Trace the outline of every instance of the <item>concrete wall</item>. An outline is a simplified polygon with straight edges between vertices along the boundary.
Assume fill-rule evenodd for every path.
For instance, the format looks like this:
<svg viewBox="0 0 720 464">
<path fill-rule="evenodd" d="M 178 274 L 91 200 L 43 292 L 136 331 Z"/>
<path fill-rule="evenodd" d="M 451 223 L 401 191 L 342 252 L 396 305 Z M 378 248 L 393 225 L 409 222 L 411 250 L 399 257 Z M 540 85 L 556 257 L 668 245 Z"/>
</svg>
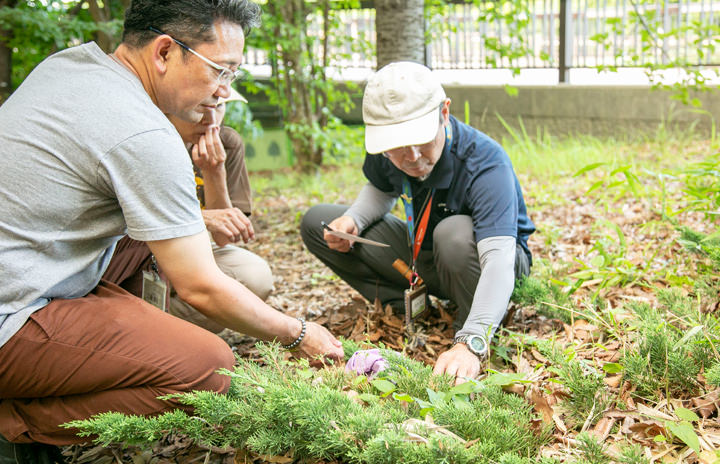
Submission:
<svg viewBox="0 0 720 464">
<path fill-rule="evenodd" d="M 712 123 L 720 129 L 720 91 L 706 92 L 695 95 L 703 102 L 701 113 L 672 99 L 670 91 L 654 90 L 646 86 L 575 86 L 569 85 L 549 86 L 517 87 L 517 96 L 510 96 L 502 86 L 462 86 L 446 85 L 445 89 L 452 101 L 451 112 L 463 122 L 465 118 L 465 101 L 469 104 L 470 124 L 496 138 L 509 135 L 495 114 L 499 114 L 508 124 L 518 129 L 520 120 L 530 135 L 534 136 L 539 129 L 553 136 L 588 134 L 598 136 L 633 137 L 654 132 L 661 125 L 683 130 L 694 126 L 696 132 L 709 137 Z M 349 113 L 341 115 L 348 123 L 361 123 L 360 99 L 356 98 L 356 108 Z"/>
</svg>

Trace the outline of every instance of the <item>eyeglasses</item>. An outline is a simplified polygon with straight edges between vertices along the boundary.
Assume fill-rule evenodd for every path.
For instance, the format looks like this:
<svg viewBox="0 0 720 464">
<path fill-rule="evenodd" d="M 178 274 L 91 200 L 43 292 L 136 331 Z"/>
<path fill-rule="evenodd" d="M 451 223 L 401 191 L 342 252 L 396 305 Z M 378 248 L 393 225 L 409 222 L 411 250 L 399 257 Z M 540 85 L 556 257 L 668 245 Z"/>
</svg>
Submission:
<svg viewBox="0 0 720 464">
<path fill-rule="evenodd" d="M 182 42 L 167 34 L 153 27 L 149 27 L 148 29 L 153 32 L 162 35 L 167 35 L 178 45 L 196 56 L 208 65 L 217 71 L 220 71 L 217 77 L 219 85 L 226 85 L 228 86 L 243 75 L 243 71 L 239 69 L 235 71 L 220 65 L 207 58 Z"/>
<path fill-rule="evenodd" d="M 421 151 L 427 144 L 423 145 L 418 145 L 406 146 L 392 149 L 392 150 L 381 153 L 385 158 L 397 160 L 405 159 L 408 154 L 412 154 L 412 158 L 419 158 L 423 155 Z"/>
</svg>

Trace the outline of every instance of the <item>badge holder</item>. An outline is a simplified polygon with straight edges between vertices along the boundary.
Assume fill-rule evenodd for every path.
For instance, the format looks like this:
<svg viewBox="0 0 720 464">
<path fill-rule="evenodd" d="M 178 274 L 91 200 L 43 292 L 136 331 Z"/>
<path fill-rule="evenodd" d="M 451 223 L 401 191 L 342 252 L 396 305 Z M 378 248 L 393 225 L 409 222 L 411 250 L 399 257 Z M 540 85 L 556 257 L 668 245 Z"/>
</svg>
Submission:
<svg viewBox="0 0 720 464">
<path fill-rule="evenodd" d="M 404 291 L 405 319 L 406 332 L 412 332 L 414 321 L 424 315 L 428 311 L 427 298 L 427 288 L 420 276 L 414 273 L 402 259 L 397 259 L 392 266 L 404 276 L 410 283 L 410 288 Z"/>
<path fill-rule="evenodd" d="M 155 258 L 152 255 L 152 260 L 151 271 L 143 271 L 142 292 L 141 298 L 145 301 L 166 312 L 167 285 L 164 280 L 160 277 L 159 272 Z"/>
<path fill-rule="evenodd" d="M 408 328 L 413 324 L 415 320 L 423 315 L 427 310 L 427 288 L 425 284 L 419 284 L 410 289 L 406 289 L 404 293 L 405 303 L 405 323 Z"/>
</svg>

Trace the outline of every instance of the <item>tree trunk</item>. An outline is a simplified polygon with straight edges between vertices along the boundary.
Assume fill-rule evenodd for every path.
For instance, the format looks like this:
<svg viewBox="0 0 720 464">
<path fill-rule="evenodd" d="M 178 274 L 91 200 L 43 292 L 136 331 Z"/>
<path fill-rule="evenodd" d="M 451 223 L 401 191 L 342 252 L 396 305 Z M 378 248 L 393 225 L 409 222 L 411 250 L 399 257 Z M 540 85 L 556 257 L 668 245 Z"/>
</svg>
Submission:
<svg viewBox="0 0 720 464">
<path fill-rule="evenodd" d="M 109 0 L 103 2 L 102 6 L 99 5 L 97 0 L 88 0 L 88 10 L 95 23 L 99 25 L 102 23 L 113 20 Z M 97 44 L 104 52 L 109 53 L 113 52 L 116 45 L 116 39 L 103 30 L 98 30 L 95 34 L 95 40 Z"/>
<path fill-rule="evenodd" d="M 411 61 L 426 64 L 426 56 L 424 6 L 424 0 L 375 0 L 376 18 L 377 69 L 391 62 L 396 61 Z"/>
<path fill-rule="evenodd" d="M 0 29 L 0 104 L 2 104 L 9 96 L 12 90 L 12 84 L 11 80 L 12 72 L 12 50 L 8 44 L 8 42 L 12 37 L 12 30 L 6 30 Z M 18 0 L 0 0 L 0 7 L 8 7 L 13 8 L 16 4 Z"/>
</svg>

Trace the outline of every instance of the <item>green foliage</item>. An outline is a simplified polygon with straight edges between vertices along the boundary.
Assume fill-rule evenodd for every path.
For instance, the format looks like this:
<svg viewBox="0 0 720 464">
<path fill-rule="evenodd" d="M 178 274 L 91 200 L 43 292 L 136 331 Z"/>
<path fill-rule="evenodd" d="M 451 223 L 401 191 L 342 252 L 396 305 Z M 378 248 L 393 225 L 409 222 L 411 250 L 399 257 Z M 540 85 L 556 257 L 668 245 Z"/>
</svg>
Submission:
<svg viewBox="0 0 720 464">
<path fill-rule="evenodd" d="M 697 331 L 687 331 L 687 327 L 679 327 L 669 322 L 673 315 L 664 308 L 653 308 L 647 304 L 634 304 L 630 306 L 638 317 L 637 326 L 633 332 L 635 339 L 635 348 L 624 352 L 623 366 L 625 366 L 624 377 L 636 385 L 638 394 L 656 398 L 665 393 L 666 397 L 694 392 L 698 388 L 695 378 L 700 371 L 704 359 L 698 359 L 698 343 L 702 341 L 702 335 Z"/>
<path fill-rule="evenodd" d="M 720 152 L 709 156 L 699 162 L 691 164 L 682 171 L 682 177 L 685 184 L 684 191 L 689 197 L 689 208 L 694 211 L 699 211 L 705 213 L 709 216 L 720 211 L 720 186 L 717 180 L 720 170 Z"/>
<path fill-rule="evenodd" d="M 609 403 L 603 379 L 604 375 L 586 361 L 575 357 L 575 353 L 571 348 L 561 351 L 556 347 L 548 343 L 538 343 L 538 350 L 551 361 L 552 366 L 547 369 L 557 374 L 557 381 L 565 387 L 571 393 L 565 403 L 571 415 L 580 426 L 587 421 L 592 424 L 598 419 Z"/>
<path fill-rule="evenodd" d="M 714 387 L 720 387 L 720 363 L 714 363 L 705 373 L 706 380 L 708 384 Z"/>
<path fill-rule="evenodd" d="M 593 228 L 593 245 L 588 252 L 594 256 L 587 261 L 575 259 L 580 268 L 568 276 L 575 279 L 569 293 L 575 292 L 585 282 L 591 280 L 599 281 L 595 295 L 599 294 L 600 290 L 611 287 L 619 287 L 626 286 L 647 278 L 649 269 L 658 250 L 653 253 L 649 252 L 648 257 L 644 263 L 638 264 L 628 258 L 628 243 L 622 230 L 617 224 L 604 220 L 598 220 Z"/>
<path fill-rule="evenodd" d="M 426 15 L 429 25 L 426 35 L 428 43 L 434 38 L 441 37 L 448 31 L 457 31 L 464 28 L 471 28 L 473 36 L 478 36 L 485 51 L 485 66 L 492 68 L 509 68 L 514 75 L 519 75 L 521 68 L 521 59 L 533 56 L 537 59 L 552 64 L 552 57 L 544 50 L 536 55 L 530 40 L 530 19 L 533 14 L 532 3 L 520 0 L 507 0 L 500 2 L 490 2 L 479 0 L 469 0 L 465 3 L 472 3 L 477 9 L 477 16 L 473 17 L 473 21 L 457 23 L 453 21 L 446 21 L 454 5 L 449 2 L 441 0 L 433 0 L 426 9 Z M 510 95 L 516 90 L 506 87 Z M 500 32 L 496 32 L 495 27 L 487 27 L 487 25 L 497 26 Z"/>
<path fill-rule="evenodd" d="M 563 292 L 562 288 L 554 283 L 546 280 L 542 280 L 531 275 L 521 280 L 514 289 L 511 300 L 521 306 L 528 306 L 533 307 L 541 313 L 551 318 L 557 318 L 570 323 L 572 318 L 572 314 L 564 308 L 570 305 L 570 299 L 567 293 Z"/>
<path fill-rule="evenodd" d="M 249 105 L 241 103 L 231 103 L 226 105 L 226 112 L 223 120 L 223 124 L 233 128 L 241 134 L 245 140 L 251 140 L 262 136 L 263 130 L 259 122 L 253 120 L 253 115 Z"/>
<path fill-rule="evenodd" d="M 473 446 L 481 455 L 490 460 L 497 460 L 505 454 L 518 454 L 522 456 L 531 456 L 538 447 L 549 438 L 550 428 L 546 428 L 538 436 L 527 426 L 533 418 L 532 407 L 521 397 L 505 394 L 499 386 L 488 386 L 481 389 L 475 400 L 470 403 L 451 401 L 438 405 L 433 412 L 433 419 L 438 424 L 453 424 L 449 429 L 460 436 L 469 437 L 479 437 L 479 441 Z"/>
<path fill-rule="evenodd" d="M 720 76 L 720 71 L 696 65 L 690 63 L 706 62 L 707 58 L 715 55 L 720 46 L 720 25 L 713 23 L 707 15 L 703 22 L 701 17 L 679 21 L 667 21 L 662 13 L 673 4 L 668 0 L 632 0 L 626 19 L 610 18 L 606 20 L 607 30 L 589 38 L 602 45 L 605 50 L 614 49 L 615 59 L 624 58 L 629 65 L 643 67 L 653 87 L 671 90 L 675 98 L 684 104 L 696 107 L 701 106 L 700 100 L 695 96 L 696 92 L 715 90 L 708 82 L 712 79 Z M 670 43 L 690 38 L 689 52 L 675 57 L 669 56 L 667 49 Z M 613 41 L 625 34 L 631 34 L 638 30 L 640 41 L 625 41 L 622 47 L 614 47 Z M 671 84 L 664 82 L 665 72 L 670 69 L 680 70 L 680 79 Z M 616 67 L 600 65 L 597 69 L 617 71 Z"/>
<path fill-rule="evenodd" d="M 194 409 L 193 415 L 178 410 L 153 418 L 130 417 L 119 414 L 104 414 L 66 425 L 80 429 L 83 436 L 98 434 L 97 442 L 103 444 L 119 442 L 147 447 L 167 432 L 181 433 L 207 445 L 245 448 L 258 454 L 289 455 L 296 459 L 316 460 L 320 459 L 364 463 L 409 462 L 451 462 L 455 463 L 490 462 L 487 457 L 491 455 L 501 462 L 530 463 L 537 450 L 550 437 L 547 429 L 536 435 L 531 427 L 532 407 L 521 398 L 505 393 L 498 387 L 475 383 L 453 388 L 449 378 L 436 378 L 437 393 L 428 389 L 429 367 L 387 350 L 381 350 L 390 365 L 381 377 L 370 381 L 365 377 L 345 373 L 343 369 L 331 366 L 318 371 L 310 368 L 307 361 L 285 361 L 279 346 L 259 344 L 258 349 L 264 360 L 264 365 L 240 358 L 233 372 L 226 371 L 232 378 L 230 390 L 225 396 L 205 391 L 167 396 Z M 435 423 L 419 420 L 417 401 L 432 402 Z M 347 353 L 359 347 L 356 343 L 346 340 L 343 345 Z M 417 394 L 418 398 L 397 394 L 400 390 Z M 471 402 L 469 392 L 476 392 L 479 398 Z M 469 440 L 475 440 L 471 446 L 465 447 Z"/>
<path fill-rule="evenodd" d="M 576 462 L 579 464 L 607 464 L 610 462 L 610 458 L 605 454 L 605 450 L 603 445 L 596 437 L 585 432 L 584 432 L 577 435 L 578 449 L 581 453 L 581 458 Z"/>
<path fill-rule="evenodd" d="M 684 246 L 687 250 L 709 258 L 712 266 L 709 270 L 716 270 L 720 269 L 720 230 L 712 234 L 708 235 L 696 231 L 684 226 L 679 227 L 681 235 L 678 242 Z"/>
<path fill-rule="evenodd" d="M 33 1 L 28 2 L 22 1 L 14 8 L 0 8 L 0 30 L 13 31 L 7 45 L 14 51 L 12 55 L 12 87 L 18 86 L 37 64 L 51 54 L 59 50 L 94 39 L 96 32 L 102 31 L 112 36 L 119 36 L 122 24 L 119 19 L 106 22 L 96 23 L 90 16 L 87 8 L 79 8 L 73 3 L 54 1 L 47 4 Z M 120 17 L 121 11 L 117 8 L 116 14 Z M 113 2 L 114 7 L 120 6 Z"/>
<path fill-rule="evenodd" d="M 645 456 L 643 447 L 634 443 L 633 445 L 624 447 L 622 448 L 618 462 L 625 464 L 650 464 L 650 460 Z"/>
<path fill-rule="evenodd" d="M 324 155 L 343 156 L 349 149 L 340 139 L 328 137 L 327 131 L 342 129 L 341 121 L 333 115 L 333 111 L 341 108 L 347 111 L 352 107 L 352 95 L 358 88 L 352 83 L 340 84 L 327 75 L 336 67 L 340 67 L 345 54 L 331 55 L 329 50 L 346 48 L 354 52 L 365 52 L 369 49 L 366 43 L 354 37 L 344 34 L 343 9 L 360 6 L 358 1 L 333 1 L 307 2 L 300 0 L 281 0 L 266 3 L 263 7 L 263 24 L 248 40 L 248 46 L 264 50 L 268 55 L 272 70 L 271 81 L 266 84 L 249 80 L 243 83 L 245 91 L 252 93 L 263 92 L 268 96 L 270 104 L 275 105 L 282 110 L 284 127 L 292 143 L 299 167 L 305 170 L 322 163 Z"/>
</svg>

